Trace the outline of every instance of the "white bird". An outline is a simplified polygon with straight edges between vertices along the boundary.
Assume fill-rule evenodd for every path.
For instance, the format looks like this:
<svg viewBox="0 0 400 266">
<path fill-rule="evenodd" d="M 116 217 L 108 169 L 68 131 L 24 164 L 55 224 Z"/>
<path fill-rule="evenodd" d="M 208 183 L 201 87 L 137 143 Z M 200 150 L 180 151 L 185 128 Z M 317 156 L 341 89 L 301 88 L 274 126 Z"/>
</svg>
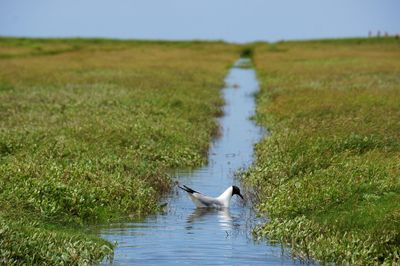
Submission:
<svg viewBox="0 0 400 266">
<path fill-rule="evenodd" d="M 178 187 L 187 192 L 191 199 L 198 208 L 228 208 L 230 203 L 230 201 L 233 195 L 237 195 L 241 197 L 243 200 L 243 197 L 240 192 L 240 189 L 236 186 L 231 186 L 226 189 L 221 195 L 215 198 L 204 195 L 184 185 Z"/>
</svg>

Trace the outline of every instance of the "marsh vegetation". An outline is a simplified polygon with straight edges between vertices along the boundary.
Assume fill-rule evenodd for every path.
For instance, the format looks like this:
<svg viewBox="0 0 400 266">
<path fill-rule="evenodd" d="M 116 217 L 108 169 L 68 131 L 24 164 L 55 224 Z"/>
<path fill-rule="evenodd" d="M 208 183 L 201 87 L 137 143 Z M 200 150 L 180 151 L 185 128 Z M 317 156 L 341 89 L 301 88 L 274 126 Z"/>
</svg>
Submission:
<svg viewBox="0 0 400 266">
<path fill-rule="evenodd" d="M 88 224 L 103 223 L 128 217 L 139 218 L 158 211 L 160 196 L 170 191 L 171 181 L 168 172 L 172 169 L 192 168 L 204 164 L 212 136 L 218 132 L 216 117 L 221 114 L 222 99 L 220 92 L 228 69 L 240 55 L 251 58 L 254 62 L 236 65 L 241 68 L 256 67 L 262 90 L 258 95 L 255 119 L 272 133 L 257 145 L 256 162 L 244 176 L 244 181 L 255 188 L 259 213 L 270 220 L 256 231 L 258 235 L 289 245 L 295 256 L 342 264 L 399 264 L 400 244 L 400 89 L 400 47 L 397 39 L 362 39 L 285 42 L 272 44 L 258 43 L 242 46 L 216 42 L 168 42 L 122 41 L 94 39 L 34 39 L 0 38 L 0 264 L 93 264 L 113 255 L 113 244 L 83 230 Z"/>
<path fill-rule="evenodd" d="M 112 245 L 96 236 L 88 235 L 83 229 L 89 223 L 103 222 L 127 215 L 137 218 L 158 210 L 158 198 L 170 188 L 169 169 L 194 167 L 204 163 L 211 137 L 218 130 L 215 118 L 220 114 L 222 102 L 220 95 L 224 77 L 232 63 L 237 59 L 239 52 L 235 46 L 216 42 L 162 42 L 91 40 L 52 40 L 1 38 L 0 46 L 0 264 L 92 264 L 112 254 Z"/>
<path fill-rule="evenodd" d="M 400 95 L 400 48 L 398 39 L 360 39 L 278 43 L 273 45 L 258 45 L 253 57 L 262 87 L 258 96 L 257 121 L 270 130 L 271 134 L 257 145 L 257 161 L 244 179 L 258 189 L 259 211 L 269 218 L 269 222 L 257 230 L 258 235 L 266 235 L 269 239 L 289 244 L 294 254 L 304 258 L 312 258 L 324 262 L 335 262 L 341 264 L 399 264 L 400 244 Z"/>
</svg>

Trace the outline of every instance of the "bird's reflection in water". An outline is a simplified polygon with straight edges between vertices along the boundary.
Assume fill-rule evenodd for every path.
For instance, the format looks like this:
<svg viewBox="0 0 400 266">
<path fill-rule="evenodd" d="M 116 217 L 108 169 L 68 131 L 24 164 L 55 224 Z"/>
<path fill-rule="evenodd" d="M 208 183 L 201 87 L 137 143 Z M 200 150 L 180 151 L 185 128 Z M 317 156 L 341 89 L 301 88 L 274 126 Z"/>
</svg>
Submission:
<svg viewBox="0 0 400 266">
<path fill-rule="evenodd" d="M 218 222 L 222 230 L 227 231 L 227 230 L 231 230 L 233 226 L 233 219 L 230 213 L 229 208 L 223 208 L 219 209 L 211 208 L 197 208 L 188 216 L 187 220 L 187 224 L 186 229 L 190 231 L 193 227 L 194 223 L 198 222 L 199 223 L 203 223 L 209 221 L 210 216 L 217 216 L 218 218 Z"/>
</svg>

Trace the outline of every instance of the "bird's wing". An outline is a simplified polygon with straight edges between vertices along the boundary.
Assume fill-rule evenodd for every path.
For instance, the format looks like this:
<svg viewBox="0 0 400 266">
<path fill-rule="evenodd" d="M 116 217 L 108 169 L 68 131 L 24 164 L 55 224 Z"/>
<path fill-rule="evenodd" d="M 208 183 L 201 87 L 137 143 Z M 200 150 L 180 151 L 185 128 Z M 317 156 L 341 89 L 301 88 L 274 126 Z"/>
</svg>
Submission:
<svg viewBox="0 0 400 266">
<path fill-rule="evenodd" d="M 208 197 L 198 193 L 193 193 L 192 196 L 204 206 L 201 207 L 212 207 L 219 203 L 217 201 L 217 200 L 211 197 Z"/>
<path fill-rule="evenodd" d="M 194 194 L 189 194 L 192 200 L 196 205 L 198 207 L 217 207 L 221 205 L 219 201 L 217 199 L 203 195 L 199 193 L 192 193 Z"/>
<path fill-rule="evenodd" d="M 217 207 L 221 206 L 221 204 L 217 199 L 210 197 L 204 195 L 190 188 L 185 185 L 182 186 L 184 187 L 178 186 L 178 187 L 187 192 L 191 199 L 197 207 Z"/>
<path fill-rule="evenodd" d="M 191 199 L 196 206 L 197 207 L 207 207 L 207 203 L 205 203 L 200 199 L 199 199 L 198 195 L 200 194 L 195 193 L 197 194 L 189 194 L 191 193 L 188 194 Z"/>
</svg>

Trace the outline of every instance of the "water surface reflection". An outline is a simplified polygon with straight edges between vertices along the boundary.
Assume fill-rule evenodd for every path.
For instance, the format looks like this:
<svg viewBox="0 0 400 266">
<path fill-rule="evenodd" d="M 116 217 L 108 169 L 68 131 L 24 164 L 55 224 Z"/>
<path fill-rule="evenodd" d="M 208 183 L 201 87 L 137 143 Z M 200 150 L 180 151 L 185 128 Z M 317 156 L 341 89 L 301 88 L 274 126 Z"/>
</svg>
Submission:
<svg viewBox="0 0 400 266">
<path fill-rule="evenodd" d="M 218 222 L 221 229 L 222 230 L 232 230 L 233 223 L 233 219 L 230 213 L 228 208 L 219 209 L 205 208 L 197 208 L 188 216 L 187 221 L 187 225 L 186 229 L 190 231 L 197 224 L 203 224 L 201 223 L 211 218 L 210 217 L 216 217 L 218 218 Z"/>
</svg>

